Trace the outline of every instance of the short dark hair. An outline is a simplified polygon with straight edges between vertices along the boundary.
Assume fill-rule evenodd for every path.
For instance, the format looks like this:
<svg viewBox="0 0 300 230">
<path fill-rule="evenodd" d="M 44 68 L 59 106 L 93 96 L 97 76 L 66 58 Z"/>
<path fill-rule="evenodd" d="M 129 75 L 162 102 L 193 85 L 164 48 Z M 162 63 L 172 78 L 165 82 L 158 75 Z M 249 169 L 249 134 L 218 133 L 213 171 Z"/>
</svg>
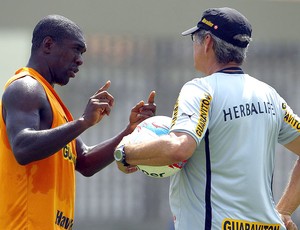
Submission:
<svg viewBox="0 0 300 230">
<path fill-rule="evenodd" d="M 63 16 L 59 15 L 48 15 L 40 20 L 34 29 L 32 39 L 32 50 L 35 50 L 39 48 L 41 44 L 45 37 L 50 36 L 54 41 L 59 42 L 63 41 L 65 39 L 69 39 L 73 38 L 82 34 L 82 32 L 78 25 L 74 23 L 74 22 Z"/>
</svg>

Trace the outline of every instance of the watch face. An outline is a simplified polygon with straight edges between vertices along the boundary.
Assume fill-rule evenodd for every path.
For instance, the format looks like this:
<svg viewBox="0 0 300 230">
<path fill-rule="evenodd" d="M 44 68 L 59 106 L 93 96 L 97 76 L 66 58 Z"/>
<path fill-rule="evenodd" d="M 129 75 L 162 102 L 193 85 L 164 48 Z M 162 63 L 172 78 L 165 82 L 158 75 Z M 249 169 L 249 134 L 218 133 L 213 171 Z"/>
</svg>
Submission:
<svg viewBox="0 0 300 230">
<path fill-rule="evenodd" d="M 114 152 L 114 157 L 116 161 L 121 161 L 123 157 L 122 150 L 118 149 Z"/>
</svg>

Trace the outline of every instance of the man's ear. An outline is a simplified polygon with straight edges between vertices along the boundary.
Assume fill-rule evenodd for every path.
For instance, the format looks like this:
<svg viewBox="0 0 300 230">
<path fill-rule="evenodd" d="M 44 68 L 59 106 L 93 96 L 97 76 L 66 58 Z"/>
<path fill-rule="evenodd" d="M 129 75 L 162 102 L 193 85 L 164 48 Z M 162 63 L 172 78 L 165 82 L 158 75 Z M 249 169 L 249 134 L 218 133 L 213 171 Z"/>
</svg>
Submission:
<svg viewBox="0 0 300 230">
<path fill-rule="evenodd" d="M 52 37 L 48 36 L 44 38 L 42 44 L 43 53 L 44 51 L 47 55 L 48 54 L 50 53 L 52 48 L 54 44 L 54 39 L 53 41 Z"/>
<path fill-rule="evenodd" d="M 205 51 L 205 53 L 209 52 L 210 48 L 211 50 L 213 45 L 213 40 L 211 36 L 212 35 L 207 34 L 204 39 Z"/>
</svg>

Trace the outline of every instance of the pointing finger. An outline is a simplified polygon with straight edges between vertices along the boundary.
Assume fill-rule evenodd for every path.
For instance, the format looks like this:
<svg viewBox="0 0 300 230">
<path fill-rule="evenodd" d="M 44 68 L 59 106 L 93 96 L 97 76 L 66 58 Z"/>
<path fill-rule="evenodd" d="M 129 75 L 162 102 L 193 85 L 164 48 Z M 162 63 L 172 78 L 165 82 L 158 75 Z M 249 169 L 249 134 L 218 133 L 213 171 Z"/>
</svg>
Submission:
<svg viewBox="0 0 300 230">
<path fill-rule="evenodd" d="M 151 91 L 150 95 L 149 93 L 148 102 L 150 104 L 154 104 L 154 100 L 156 93 L 155 91 Z"/>
<path fill-rule="evenodd" d="M 100 88 L 99 89 L 95 94 L 95 95 L 99 93 L 100 92 L 105 91 L 110 87 L 111 83 L 111 81 L 109 80 L 104 84 L 106 85 L 104 85 Z"/>
</svg>

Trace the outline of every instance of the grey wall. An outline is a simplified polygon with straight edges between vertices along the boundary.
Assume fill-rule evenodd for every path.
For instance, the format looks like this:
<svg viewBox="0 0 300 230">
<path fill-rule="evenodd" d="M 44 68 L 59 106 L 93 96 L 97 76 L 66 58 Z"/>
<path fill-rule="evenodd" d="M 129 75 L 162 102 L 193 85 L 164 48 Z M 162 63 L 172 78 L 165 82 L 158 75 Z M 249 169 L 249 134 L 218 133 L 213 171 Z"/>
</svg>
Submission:
<svg viewBox="0 0 300 230">
<path fill-rule="evenodd" d="M 38 20 L 45 15 L 54 13 L 63 15 L 72 19 L 80 25 L 84 29 L 86 33 L 115 34 L 123 34 L 159 36 L 177 36 L 184 30 L 197 22 L 203 10 L 210 7 L 218 7 L 227 6 L 235 8 L 245 14 L 252 23 L 254 28 L 253 39 L 262 40 L 288 40 L 299 41 L 300 37 L 299 29 L 300 29 L 299 21 L 300 3 L 296 0 L 292 1 L 284 0 L 280 1 L 238 0 L 230 0 L 226 1 L 214 0 L 141 0 L 57 0 L 48 1 L 30 0 L 25 1 L 11 0 L 1 0 L 0 28 L 7 28 L 12 29 L 27 28 L 31 30 Z"/>
</svg>

